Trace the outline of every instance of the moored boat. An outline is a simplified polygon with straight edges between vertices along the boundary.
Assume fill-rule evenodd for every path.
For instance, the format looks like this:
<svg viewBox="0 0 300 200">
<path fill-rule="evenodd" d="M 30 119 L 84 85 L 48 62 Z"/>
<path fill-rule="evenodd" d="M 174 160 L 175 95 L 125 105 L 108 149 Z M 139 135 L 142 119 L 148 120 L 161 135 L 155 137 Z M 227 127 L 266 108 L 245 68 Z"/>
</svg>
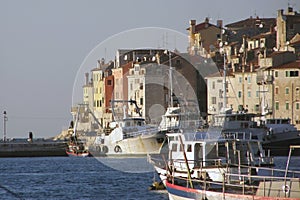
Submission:
<svg viewBox="0 0 300 200">
<path fill-rule="evenodd" d="M 167 175 L 171 170 L 173 176 L 199 178 L 206 176 L 215 181 L 219 181 L 223 179 L 222 174 L 226 172 L 237 172 L 244 174 L 248 172 L 243 169 L 239 168 L 238 165 L 257 166 L 273 166 L 273 160 L 271 156 L 266 155 L 259 140 L 253 138 L 249 135 L 244 133 L 223 133 L 220 137 L 214 138 L 215 133 L 201 132 L 197 132 L 188 134 L 178 133 L 171 133 L 167 134 L 168 139 L 167 150 L 159 156 L 155 155 L 149 155 L 149 162 L 153 164 L 161 179 L 164 183 L 167 177 Z"/>
<path fill-rule="evenodd" d="M 114 121 L 110 123 L 110 133 L 103 132 L 100 136 L 96 136 L 96 138 L 93 144 L 89 145 L 89 149 L 94 156 L 124 156 L 128 157 L 133 156 L 145 156 L 148 154 L 158 154 L 163 143 L 165 137 L 164 133 L 159 132 L 158 127 L 155 125 L 147 124 L 144 119 L 139 112 L 139 109 L 136 104 L 136 101 L 132 100 L 112 100 L 112 110 L 114 110 L 114 103 L 122 103 L 123 105 L 118 107 L 123 109 L 122 117 L 118 116 L 118 114 L 114 113 Z M 133 116 L 128 114 L 128 110 L 129 104 L 133 104 L 136 106 L 135 110 L 139 116 Z"/>
<path fill-rule="evenodd" d="M 169 174 L 165 182 L 170 199 L 174 200 L 189 199 L 206 199 L 213 200 L 217 199 L 234 200 L 250 199 L 261 200 L 265 199 L 272 200 L 300 200 L 300 171 L 292 171 L 288 170 L 291 157 L 291 150 L 295 148 L 300 148 L 300 146 L 291 146 L 290 152 L 285 170 L 271 168 L 247 166 L 238 166 L 249 170 L 246 171 L 252 172 L 255 169 L 259 168 L 259 169 L 267 172 L 271 172 L 270 175 L 262 175 L 247 173 L 249 174 L 244 174 L 228 172 L 222 173 L 222 181 L 215 181 L 210 179 L 204 178 L 180 177 Z"/>
</svg>

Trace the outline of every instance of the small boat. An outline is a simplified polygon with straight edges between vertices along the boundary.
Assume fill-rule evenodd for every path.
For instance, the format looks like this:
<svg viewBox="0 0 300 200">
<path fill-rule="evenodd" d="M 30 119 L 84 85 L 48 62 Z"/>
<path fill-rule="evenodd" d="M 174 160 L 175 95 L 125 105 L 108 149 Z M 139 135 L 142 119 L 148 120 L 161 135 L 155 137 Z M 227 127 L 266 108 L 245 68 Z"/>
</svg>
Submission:
<svg viewBox="0 0 300 200">
<path fill-rule="evenodd" d="M 88 157 L 90 154 L 88 150 L 84 149 L 84 146 L 80 144 L 81 145 L 75 144 L 69 144 L 69 148 L 66 151 L 67 155 L 70 156 L 84 157 Z"/>
<path fill-rule="evenodd" d="M 88 157 L 90 154 L 88 150 L 85 147 L 82 141 L 80 141 L 77 137 L 77 130 L 76 132 L 77 124 L 79 122 L 75 121 L 75 127 L 72 120 L 68 131 L 68 132 L 70 136 L 70 139 L 68 143 L 68 147 L 66 150 L 66 154 L 69 156 L 84 157 Z M 77 118 L 78 120 L 78 117 Z"/>
<path fill-rule="evenodd" d="M 291 157 L 292 149 L 300 148 L 300 146 L 291 146 L 285 170 L 271 168 L 247 166 L 243 166 L 239 165 L 240 169 L 245 167 L 246 171 L 253 172 L 258 168 L 267 172 L 270 175 L 263 175 L 263 176 L 253 173 L 243 174 L 239 173 L 225 172 L 222 175 L 222 181 L 215 181 L 205 177 L 201 178 L 184 177 L 174 176 L 170 173 L 165 182 L 168 193 L 170 199 L 175 200 L 209 199 L 210 200 L 222 199 L 227 200 L 276 200 L 300 200 L 300 171 L 294 171 L 288 170 Z"/>
</svg>

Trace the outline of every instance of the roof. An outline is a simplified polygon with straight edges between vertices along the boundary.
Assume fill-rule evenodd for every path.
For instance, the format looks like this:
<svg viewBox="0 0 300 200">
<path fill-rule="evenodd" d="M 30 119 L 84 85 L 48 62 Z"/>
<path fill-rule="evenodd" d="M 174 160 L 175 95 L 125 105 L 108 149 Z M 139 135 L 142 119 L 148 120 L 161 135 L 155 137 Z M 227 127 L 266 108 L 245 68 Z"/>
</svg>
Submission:
<svg viewBox="0 0 300 200">
<path fill-rule="evenodd" d="M 251 27 L 257 26 L 262 23 L 264 26 L 265 27 L 275 26 L 276 24 L 276 19 L 274 18 L 259 18 L 258 16 L 255 18 L 251 17 L 246 19 L 229 24 L 225 25 L 225 27 L 230 28 L 253 28 Z"/>
<path fill-rule="evenodd" d="M 269 32 L 265 33 L 262 33 L 254 36 L 249 39 L 258 39 L 268 37 L 266 36 L 276 35 L 276 32 Z"/>
<path fill-rule="evenodd" d="M 205 22 L 195 25 L 195 33 L 198 33 L 203 30 L 207 29 L 211 27 L 219 28 L 221 28 L 208 22 Z M 190 30 L 190 27 L 186 29 L 186 30 Z"/>
<path fill-rule="evenodd" d="M 279 66 L 271 67 L 273 69 L 289 69 L 296 68 L 300 69 L 300 60 L 296 60 L 296 61 L 285 64 Z"/>
<path fill-rule="evenodd" d="M 220 77 L 223 77 L 223 70 L 221 70 L 215 73 L 211 74 L 210 74 L 204 78 Z M 227 71 L 227 76 L 233 76 L 232 71 Z"/>
</svg>

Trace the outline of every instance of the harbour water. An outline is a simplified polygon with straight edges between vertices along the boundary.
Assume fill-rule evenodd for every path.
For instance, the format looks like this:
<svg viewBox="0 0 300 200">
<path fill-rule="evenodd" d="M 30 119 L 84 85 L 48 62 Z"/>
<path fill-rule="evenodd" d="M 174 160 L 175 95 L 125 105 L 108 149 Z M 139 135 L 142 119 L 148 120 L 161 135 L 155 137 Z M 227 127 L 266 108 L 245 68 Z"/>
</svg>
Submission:
<svg viewBox="0 0 300 200">
<path fill-rule="evenodd" d="M 86 158 L 70 157 L 40 157 L 36 158 L 0 158 L 0 199 L 24 199 L 28 200 L 43 199 L 105 199 L 127 199 L 131 200 L 140 199 L 153 200 L 157 199 L 162 200 L 168 199 L 167 191 L 149 191 L 148 188 L 153 182 L 154 173 L 145 162 L 145 159 L 126 160 L 118 158 L 96 158 L 90 157 Z M 292 157 L 290 169 L 300 170 L 300 157 Z M 274 157 L 276 166 L 285 169 L 286 157 Z M 145 166 L 147 170 L 142 171 Z M 122 171 L 116 169 L 126 169 Z M 141 167 L 144 163 L 144 167 Z M 139 173 L 133 173 L 134 171 Z"/>
<path fill-rule="evenodd" d="M 28 200 L 43 199 L 105 199 L 126 199 L 130 200 L 139 199 L 168 199 L 166 191 L 149 191 L 148 187 L 152 184 L 154 176 L 154 171 L 148 171 L 136 173 L 120 171 L 107 166 L 108 162 L 112 167 L 123 165 L 127 171 L 130 171 L 129 167 L 124 166 L 128 163 L 119 159 L 105 158 L 100 158 L 106 162 L 105 165 L 97 159 L 92 157 L 85 158 L 73 157 L 40 157 L 36 158 L 0 158 L 0 199 L 24 199 Z M 128 162 L 129 166 L 134 162 Z"/>
</svg>

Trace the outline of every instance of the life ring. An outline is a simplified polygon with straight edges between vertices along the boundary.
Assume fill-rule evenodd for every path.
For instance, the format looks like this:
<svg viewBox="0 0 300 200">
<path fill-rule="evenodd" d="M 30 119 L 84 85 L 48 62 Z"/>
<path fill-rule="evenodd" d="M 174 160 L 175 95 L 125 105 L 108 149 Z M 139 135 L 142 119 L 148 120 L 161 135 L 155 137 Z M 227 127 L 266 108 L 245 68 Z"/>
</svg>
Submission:
<svg viewBox="0 0 300 200">
<path fill-rule="evenodd" d="M 283 185 L 282 188 L 283 192 L 287 194 L 288 192 L 289 194 L 290 189 L 291 188 L 287 185 Z"/>
<path fill-rule="evenodd" d="M 103 154 L 104 153 L 108 153 L 109 150 L 107 146 L 103 146 L 102 149 Z"/>
<path fill-rule="evenodd" d="M 96 150 L 97 152 L 101 152 L 101 147 L 100 146 L 96 146 Z"/>
<path fill-rule="evenodd" d="M 121 147 L 117 145 L 116 147 L 115 145 L 114 151 L 117 153 L 121 153 L 122 151 Z"/>
</svg>

